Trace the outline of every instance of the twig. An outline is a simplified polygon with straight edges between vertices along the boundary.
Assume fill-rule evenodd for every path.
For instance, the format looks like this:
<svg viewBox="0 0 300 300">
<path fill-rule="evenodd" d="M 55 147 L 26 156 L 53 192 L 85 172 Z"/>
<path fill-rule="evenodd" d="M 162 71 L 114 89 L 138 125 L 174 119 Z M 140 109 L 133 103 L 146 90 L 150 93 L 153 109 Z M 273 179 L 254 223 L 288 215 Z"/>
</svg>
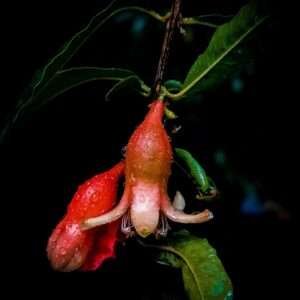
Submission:
<svg viewBox="0 0 300 300">
<path fill-rule="evenodd" d="M 166 25 L 166 29 L 160 57 L 155 78 L 154 84 L 152 92 L 153 92 L 153 97 L 155 98 L 159 96 L 162 82 L 164 74 L 168 60 L 170 48 L 170 45 L 175 32 L 176 28 L 179 28 L 181 17 L 180 9 L 181 7 L 181 0 L 173 0 L 173 1 L 169 18 Z"/>
</svg>

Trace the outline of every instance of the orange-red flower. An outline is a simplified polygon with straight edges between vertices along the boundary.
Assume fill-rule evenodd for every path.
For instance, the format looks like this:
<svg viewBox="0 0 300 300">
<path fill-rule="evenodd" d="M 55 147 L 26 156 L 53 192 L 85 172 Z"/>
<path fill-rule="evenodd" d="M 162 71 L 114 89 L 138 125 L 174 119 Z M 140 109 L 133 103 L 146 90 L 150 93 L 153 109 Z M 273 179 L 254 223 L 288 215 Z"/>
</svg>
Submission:
<svg viewBox="0 0 300 300">
<path fill-rule="evenodd" d="M 123 216 L 122 223 L 122 230 L 125 234 L 130 235 L 136 233 L 141 236 L 145 237 L 152 233 L 166 235 L 168 228 L 166 217 L 176 222 L 185 223 L 202 223 L 212 218 L 211 212 L 207 210 L 197 214 L 187 214 L 182 211 L 175 208 L 170 201 L 167 192 L 167 184 L 171 172 L 172 152 L 170 141 L 162 122 L 164 111 L 164 101 L 157 100 L 152 103 L 149 111 L 144 120 L 133 133 L 128 143 L 125 158 L 125 189 L 122 198 L 116 207 L 106 214 L 84 221 L 83 228 L 88 229 L 114 221 Z"/>
<path fill-rule="evenodd" d="M 120 228 L 125 235 L 129 236 L 136 233 L 143 238 L 153 233 L 157 235 L 166 235 L 168 230 L 167 218 L 180 223 L 202 223 L 212 218 L 211 212 L 207 210 L 196 214 L 187 214 L 182 211 L 184 205 L 176 203 L 182 201 L 182 197 L 178 192 L 173 206 L 167 193 L 168 180 L 171 173 L 172 151 L 170 140 L 162 122 L 165 106 L 163 101 L 157 100 L 151 104 L 150 109 L 144 120 L 133 133 L 128 143 L 125 158 L 125 162 L 121 162 L 110 170 L 94 177 L 80 186 L 68 208 L 67 213 L 63 219 L 54 230 L 49 240 L 47 250 L 49 258 L 54 269 L 62 271 L 71 271 L 76 269 L 93 270 L 99 267 L 105 259 L 114 256 L 114 249 L 117 241 Z M 121 201 L 116 205 L 117 186 L 120 176 L 124 173 L 125 168 L 125 187 Z M 121 217 L 123 222 L 118 222 Z"/>
<path fill-rule="evenodd" d="M 107 224 L 103 226 L 86 231 L 83 231 L 80 226 L 83 221 L 89 218 L 98 216 L 106 213 L 114 207 L 116 201 L 118 182 L 124 171 L 124 162 L 120 162 L 110 170 L 95 176 L 79 187 L 68 207 L 66 215 L 54 230 L 48 242 L 47 251 L 49 259 L 53 268 L 60 271 L 71 271 L 76 269 L 87 270 L 94 270 L 100 266 L 106 259 L 114 256 L 114 250 L 118 237 L 120 225 L 119 221 Z"/>
</svg>

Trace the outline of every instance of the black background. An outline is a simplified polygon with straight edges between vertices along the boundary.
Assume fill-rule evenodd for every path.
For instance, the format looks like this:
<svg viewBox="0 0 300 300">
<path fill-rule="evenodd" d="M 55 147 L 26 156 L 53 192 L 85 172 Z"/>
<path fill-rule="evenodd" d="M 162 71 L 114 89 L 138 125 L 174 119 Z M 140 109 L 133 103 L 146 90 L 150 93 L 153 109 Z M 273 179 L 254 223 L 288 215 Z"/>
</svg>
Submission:
<svg viewBox="0 0 300 300">
<path fill-rule="evenodd" d="M 292 73 L 294 66 L 293 25 L 292 8 L 287 4 L 283 7 L 273 3 L 270 8 L 271 19 L 252 46 L 255 53 L 254 71 L 238 74 L 245 84 L 242 93 L 233 93 L 229 81 L 204 97 L 200 105 L 185 105 L 174 107 L 180 117 L 176 124 L 184 127 L 173 139 L 174 145 L 189 148 L 204 165 L 219 187 L 222 197 L 214 204 L 210 204 L 217 217 L 212 223 L 195 227 L 187 226 L 193 232 L 208 239 L 217 250 L 233 282 L 236 299 L 294 299 L 291 271 L 297 259 L 294 248 L 296 209 L 296 181 L 292 172 L 296 165 L 293 143 L 297 137 L 292 102 L 297 96 L 296 76 Z M 46 243 L 51 231 L 63 213 L 78 184 L 110 166 L 122 157 L 122 150 L 132 131 L 142 119 L 147 109 L 147 102 L 133 94 L 120 96 L 109 102 L 104 102 L 104 90 L 111 86 L 100 82 L 85 85 L 67 93 L 35 113 L 27 116 L 15 128 L 2 148 L 3 193 L 2 197 L 4 222 L 2 241 L 5 252 L 4 260 L 8 265 L 7 277 L 12 279 L 16 290 L 29 295 L 67 295 L 69 299 L 77 295 L 107 299 L 185 299 L 179 273 L 164 266 L 157 266 L 148 252 L 137 247 L 133 241 L 118 248 L 118 260 L 107 262 L 101 270 L 95 273 L 59 274 L 50 269 L 45 252 Z M 84 25 L 94 13 L 104 6 L 105 1 L 90 1 L 86 3 L 37 2 L 28 1 L 3 8 L 1 13 L 5 19 L 5 35 L 3 47 L 9 53 L 1 58 L 9 65 L 6 75 L 7 83 L 3 87 L 0 109 L 2 126 L 7 114 L 13 109 L 17 99 L 30 80 L 35 70 L 44 64 L 71 35 Z M 75 56 L 70 65 L 90 65 L 123 67 L 133 69 L 151 86 L 153 80 L 163 37 L 162 27 L 148 18 L 144 35 L 132 31 L 133 22 L 129 19 L 104 28 Z M 261 197 L 281 204 L 289 214 L 289 219 L 280 219 L 274 212 L 257 216 L 241 215 L 239 208 L 243 192 L 236 182 L 227 182 L 223 171 L 214 164 L 213 153 L 219 149 L 225 150 L 236 177 L 246 178 L 257 185 Z M 208 29 L 198 29 L 190 45 L 178 37 L 172 50 L 168 72 L 169 77 L 182 79 L 192 61 L 205 46 L 212 31 Z M 224 14 L 234 14 L 244 2 L 235 1 L 205 1 L 196 7 L 194 1 L 183 1 L 186 15 L 220 12 Z M 184 177 L 178 174 L 171 182 L 171 192 L 179 187 L 188 194 L 192 187 Z M 168 7 L 169 1 L 163 4 L 140 1 L 161 10 Z"/>
</svg>

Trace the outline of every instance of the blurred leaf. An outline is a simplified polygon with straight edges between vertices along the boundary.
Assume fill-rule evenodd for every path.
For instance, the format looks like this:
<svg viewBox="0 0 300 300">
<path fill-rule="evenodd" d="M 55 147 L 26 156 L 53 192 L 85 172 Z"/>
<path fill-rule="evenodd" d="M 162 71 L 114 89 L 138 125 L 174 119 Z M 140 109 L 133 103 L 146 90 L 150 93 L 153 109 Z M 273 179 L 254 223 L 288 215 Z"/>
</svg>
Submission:
<svg viewBox="0 0 300 300">
<path fill-rule="evenodd" d="M 256 28 L 266 20 L 267 16 L 261 12 L 256 2 L 253 1 L 242 8 L 236 16 L 230 21 L 218 27 L 213 35 L 207 49 L 196 60 L 189 71 L 183 84 L 182 90 L 178 93 L 170 97 L 176 99 L 193 96 L 213 88 L 218 84 L 224 80 L 231 74 L 237 70 L 245 61 L 249 61 L 250 56 L 249 49 L 245 46 L 245 41 Z"/>
<path fill-rule="evenodd" d="M 44 93 L 47 99 L 53 98 L 46 94 L 51 94 L 55 96 L 54 92 L 46 92 L 45 87 L 58 91 L 60 89 L 60 93 L 72 87 L 73 86 L 68 87 L 62 88 L 63 82 L 61 79 L 63 77 L 68 78 L 67 81 L 76 81 L 75 76 L 90 77 L 86 74 L 90 71 L 85 71 L 85 74 L 80 74 L 76 71 L 72 72 L 77 74 L 68 75 L 63 72 L 69 72 L 69 70 L 63 71 L 63 68 L 93 34 L 107 21 L 113 16 L 120 12 L 130 10 L 148 14 L 158 19 L 156 12 L 148 11 L 142 8 L 134 6 L 123 6 L 126 4 L 130 4 L 138 2 L 137 0 L 120 1 L 116 0 L 111 2 L 108 6 L 93 17 L 87 25 L 87 26 L 75 34 L 69 41 L 65 43 L 54 57 L 41 69 L 37 71 L 31 84 L 19 101 L 15 111 L 6 124 L 4 128 L 0 133 L 0 142 L 3 142 L 5 136 L 9 130 L 16 122 L 21 114 L 25 112 L 27 108 L 41 106 L 42 103 L 46 103 L 46 98 L 41 97 Z M 79 85 L 79 78 L 74 86 Z"/>
<path fill-rule="evenodd" d="M 182 88 L 182 83 L 180 81 L 176 80 L 168 80 L 163 84 L 165 88 L 169 91 L 173 93 L 179 92 Z"/>
<path fill-rule="evenodd" d="M 187 167 L 189 171 L 189 173 L 195 181 L 199 187 L 201 191 L 206 192 L 210 189 L 211 185 L 209 180 L 204 169 L 199 163 L 192 155 L 191 153 L 184 149 L 179 148 L 175 148 L 175 152 L 176 156 L 180 158 L 185 164 Z"/>
<path fill-rule="evenodd" d="M 117 83 L 106 93 L 105 97 L 108 102 L 111 98 L 113 98 L 117 94 L 124 90 L 134 90 L 140 94 L 144 96 L 147 96 L 150 92 L 150 88 L 144 84 L 142 80 L 137 76 L 133 74 L 130 76 L 126 77 L 122 79 Z"/>
<path fill-rule="evenodd" d="M 37 108 L 60 94 L 64 93 L 64 92 L 82 84 L 92 81 L 101 80 L 107 80 L 121 82 L 125 79 L 132 77 L 136 77 L 136 88 L 142 90 L 142 81 L 131 71 L 125 69 L 113 68 L 82 67 L 72 68 L 64 70 L 57 72 L 50 82 L 38 91 L 40 92 L 35 95 L 35 101 L 31 104 L 26 109 Z"/>
<path fill-rule="evenodd" d="M 187 230 L 182 230 L 168 236 L 168 244 L 165 246 L 157 246 L 161 251 L 158 257 L 159 262 L 166 263 L 174 267 L 181 269 L 183 277 L 184 286 L 190 300 L 229 300 L 233 299 L 232 284 L 220 260 L 217 256 L 215 249 L 210 245 L 206 239 L 202 239 L 191 234 Z"/>
<path fill-rule="evenodd" d="M 112 1 L 105 9 L 101 11 L 93 17 L 91 19 L 87 26 L 75 34 L 69 41 L 64 44 L 58 52 L 41 70 L 36 73 L 35 79 L 31 85 L 31 94 L 28 100 L 21 102 L 29 102 L 33 101 L 34 97 L 43 87 L 49 83 L 59 70 L 62 70 L 65 65 L 77 52 L 85 43 L 90 37 L 94 33 L 109 19 L 118 12 L 120 8 L 124 5 L 124 1 Z"/>
</svg>

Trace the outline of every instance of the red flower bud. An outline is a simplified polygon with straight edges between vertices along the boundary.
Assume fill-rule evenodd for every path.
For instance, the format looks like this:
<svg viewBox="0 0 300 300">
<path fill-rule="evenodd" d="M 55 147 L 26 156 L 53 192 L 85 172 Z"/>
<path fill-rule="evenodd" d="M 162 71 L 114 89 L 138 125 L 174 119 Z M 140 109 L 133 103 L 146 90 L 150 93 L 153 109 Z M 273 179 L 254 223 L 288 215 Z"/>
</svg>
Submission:
<svg viewBox="0 0 300 300">
<path fill-rule="evenodd" d="M 49 259 L 53 268 L 60 271 L 71 271 L 79 268 L 83 270 L 96 270 L 106 259 L 114 256 L 114 249 L 117 241 L 120 223 L 118 222 L 111 223 L 91 230 L 85 231 L 81 230 L 81 225 L 86 219 L 104 214 L 113 208 L 116 202 L 118 180 L 124 171 L 124 163 L 122 161 L 110 170 L 95 176 L 79 187 L 68 207 L 67 212 L 63 219 L 57 226 L 53 232 L 48 242 L 47 251 Z"/>
<path fill-rule="evenodd" d="M 151 108 L 143 121 L 134 132 L 129 141 L 126 153 L 126 167 L 125 171 L 126 181 L 126 190 L 132 202 L 130 211 L 131 219 L 133 225 L 138 234 L 144 237 L 154 232 L 158 226 L 159 220 L 160 206 L 162 198 L 166 196 L 167 183 L 170 175 L 170 170 L 172 158 L 172 151 L 169 138 L 164 128 L 162 121 L 164 113 L 164 105 L 163 101 L 157 100 L 151 104 Z"/>
</svg>

